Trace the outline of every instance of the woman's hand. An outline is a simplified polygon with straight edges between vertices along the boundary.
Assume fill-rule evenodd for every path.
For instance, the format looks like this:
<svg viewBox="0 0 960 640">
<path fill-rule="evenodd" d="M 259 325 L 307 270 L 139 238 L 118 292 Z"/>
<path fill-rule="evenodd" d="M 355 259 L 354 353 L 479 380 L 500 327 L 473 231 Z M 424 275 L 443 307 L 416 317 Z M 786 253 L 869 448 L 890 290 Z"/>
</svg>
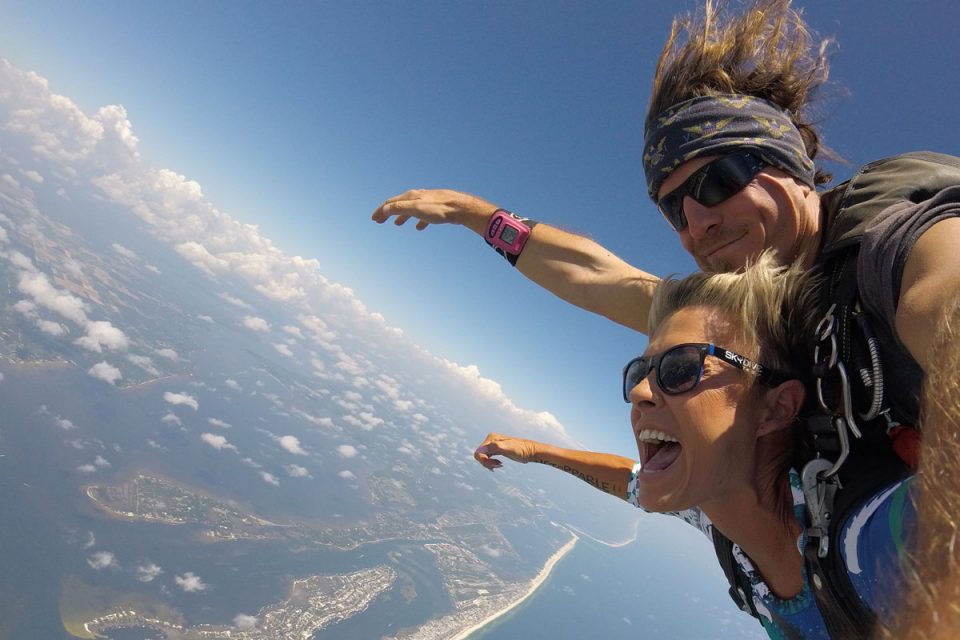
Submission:
<svg viewBox="0 0 960 640">
<path fill-rule="evenodd" d="M 502 461 L 491 457 L 499 455 L 520 463 L 530 462 L 536 456 L 536 441 L 519 438 L 515 438 L 491 432 L 474 452 L 474 458 L 483 466 L 491 471 L 502 466 Z"/>
<path fill-rule="evenodd" d="M 421 231 L 431 224 L 440 224 L 451 223 L 466 226 L 478 233 L 482 234 L 490 217 L 496 210 L 497 206 L 479 197 L 456 191 L 443 189 L 429 190 L 418 189 L 409 191 L 388 199 L 375 210 L 371 217 L 376 223 L 383 223 L 393 216 L 395 225 L 402 225 L 412 217 L 418 220 L 416 228 Z"/>
</svg>

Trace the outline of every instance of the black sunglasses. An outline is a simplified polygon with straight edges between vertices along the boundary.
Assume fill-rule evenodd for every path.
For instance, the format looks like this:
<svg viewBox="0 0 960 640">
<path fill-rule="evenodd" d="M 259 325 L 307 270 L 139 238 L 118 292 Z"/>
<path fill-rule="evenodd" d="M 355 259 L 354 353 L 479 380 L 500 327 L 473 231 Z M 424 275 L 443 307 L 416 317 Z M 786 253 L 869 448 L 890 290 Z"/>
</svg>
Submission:
<svg viewBox="0 0 960 640">
<path fill-rule="evenodd" d="M 658 208 L 674 229 L 679 232 L 687 228 L 687 221 L 683 208 L 684 197 L 690 197 L 705 206 L 710 207 L 717 205 L 741 191 L 767 165 L 749 152 L 741 152 L 722 157 L 705 165 L 692 174 L 678 187 L 657 201 Z"/>
<path fill-rule="evenodd" d="M 785 376 L 732 351 L 718 347 L 711 343 L 689 343 L 675 346 L 654 357 L 641 356 L 631 360 L 623 369 L 623 397 L 625 402 L 630 403 L 629 392 L 655 369 L 657 386 L 667 395 L 676 395 L 692 390 L 700 381 L 706 356 L 711 355 L 752 374 L 757 376 L 759 381 L 769 386 L 776 386 L 787 380 Z"/>
</svg>

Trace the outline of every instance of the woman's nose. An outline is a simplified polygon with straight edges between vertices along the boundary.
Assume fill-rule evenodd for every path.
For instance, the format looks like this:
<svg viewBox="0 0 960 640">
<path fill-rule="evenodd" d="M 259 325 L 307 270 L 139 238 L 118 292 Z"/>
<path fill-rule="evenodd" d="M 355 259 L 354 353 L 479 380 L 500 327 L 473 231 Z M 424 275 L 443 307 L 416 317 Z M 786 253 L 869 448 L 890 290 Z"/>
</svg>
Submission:
<svg viewBox="0 0 960 640">
<path fill-rule="evenodd" d="M 652 371 L 629 390 L 628 397 L 633 406 L 638 406 L 647 403 L 653 403 L 655 398 L 653 386 L 651 381 L 656 372 Z"/>
</svg>

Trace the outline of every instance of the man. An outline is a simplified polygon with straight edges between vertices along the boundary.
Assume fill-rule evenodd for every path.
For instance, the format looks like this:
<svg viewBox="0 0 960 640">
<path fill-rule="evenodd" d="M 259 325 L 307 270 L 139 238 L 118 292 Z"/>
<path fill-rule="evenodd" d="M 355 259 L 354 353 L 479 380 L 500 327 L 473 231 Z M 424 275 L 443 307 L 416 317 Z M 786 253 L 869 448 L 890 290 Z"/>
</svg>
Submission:
<svg viewBox="0 0 960 640">
<path fill-rule="evenodd" d="M 909 156 L 865 167 L 852 182 L 822 193 L 815 189 L 830 178 L 814 167 L 820 144 L 816 129 L 803 119 L 804 108 L 828 74 L 824 43 L 815 42 L 789 0 L 760 0 L 739 15 L 725 16 L 708 1 L 701 19 L 676 19 L 658 65 L 646 125 L 644 160 L 648 192 L 702 270 L 737 270 L 764 248 L 774 248 L 783 264 L 799 259 L 805 266 L 823 268 L 832 285 L 823 306 L 849 307 L 849 319 L 866 320 L 879 361 L 870 382 L 887 380 L 858 391 L 880 403 L 868 412 L 873 422 L 886 418 L 891 429 L 919 424 L 921 384 L 925 379 L 923 441 L 951 444 L 958 440 L 956 386 L 932 388 L 939 367 L 960 361 L 957 344 L 942 327 L 960 299 L 960 161 L 944 156 Z M 459 223 L 486 237 L 527 277 L 573 304 L 645 333 L 649 306 L 659 278 L 630 265 L 592 241 L 542 224 L 512 218 L 481 198 L 450 190 L 411 191 L 388 200 L 372 214 L 375 221 L 416 219 L 421 230 L 434 223 Z M 920 459 L 920 521 L 915 592 L 927 594 L 926 604 L 915 600 L 903 614 L 904 628 L 897 637 L 953 637 L 960 632 L 960 611 L 953 605 L 932 609 L 929 602 L 960 603 L 960 571 L 956 571 L 958 550 L 942 542 L 955 540 L 960 499 L 955 463 L 929 453 Z M 509 225 L 512 243 L 498 235 Z M 831 299 L 835 288 L 848 300 Z"/>
</svg>

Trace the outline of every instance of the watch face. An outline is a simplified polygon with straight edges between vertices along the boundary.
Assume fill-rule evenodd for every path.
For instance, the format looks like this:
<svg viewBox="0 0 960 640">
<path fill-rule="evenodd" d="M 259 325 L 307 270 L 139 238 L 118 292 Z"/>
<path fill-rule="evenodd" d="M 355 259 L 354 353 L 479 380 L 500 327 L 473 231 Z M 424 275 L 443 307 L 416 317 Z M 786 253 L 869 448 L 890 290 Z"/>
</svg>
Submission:
<svg viewBox="0 0 960 640">
<path fill-rule="evenodd" d="M 512 226 L 507 225 L 503 230 L 500 236 L 501 240 L 508 244 L 513 244 L 518 235 L 518 229 Z"/>
</svg>

